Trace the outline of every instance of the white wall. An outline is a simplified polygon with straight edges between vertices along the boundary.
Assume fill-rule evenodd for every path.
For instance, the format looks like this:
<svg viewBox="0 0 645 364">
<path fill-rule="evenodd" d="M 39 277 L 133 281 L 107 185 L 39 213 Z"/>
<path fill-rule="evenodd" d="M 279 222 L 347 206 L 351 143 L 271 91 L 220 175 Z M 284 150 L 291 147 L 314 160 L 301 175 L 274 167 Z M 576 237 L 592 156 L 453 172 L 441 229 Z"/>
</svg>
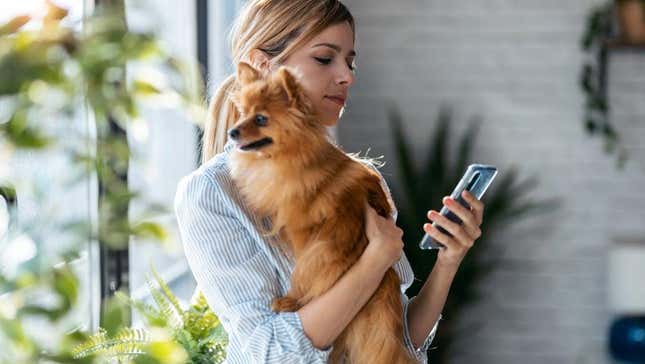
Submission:
<svg viewBox="0 0 645 364">
<path fill-rule="evenodd" d="M 443 1 L 431 0 L 345 0 L 357 21 L 358 81 L 350 92 L 347 112 L 339 125 L 339 142 L 350 152 L 371 148 L 370 155 L 384 154 L 388 162 L 383 171 L 391 185 L 397 186 L 385 106 L 387 100 L 394 100 L 402 110 L 408 137 L 422 158 L 441 102 L 449 103 L 455 109 L 454 135 L 460 134 L 472 115 L 481 115 L 485 120 L 474 152 L 479 161 L 499 165 L 501 176 L 511 164 L 521 165 L 521 177 L 543 172 L 535 198 L 563 197 L 565 201 L 560 210 L 548 217 L 527 219 L 495 240 L 508 248 L 499 269 L 482 287 L 485 299 L 459 317 L 443 317 L 461 327 L 476 321 L 484 324 L 483 330 L 461 338 L 454 347 L 452 363 L 608 363 L 605 352 L 608 328 L 613 316 L 606 301 L 606 257 L 615 235 L 645 236 L 642 214 L 645 198 L 639 187 L 645 183 L 645 150 L 640 142 L 645 135 L 645 53 L 614 52 L 610 69 L 610 92 L 614 119 L 619 132 L 625 136 L 631 156 L 625 171 L 617 171 L 614 158 L 603 154 L 601 140 L 588 138 L 582 127 L 583 97 L 577 83 L 584 55 L 578 47 L 587 12 L 598 1 L 464 0 Z"/>
</svg>

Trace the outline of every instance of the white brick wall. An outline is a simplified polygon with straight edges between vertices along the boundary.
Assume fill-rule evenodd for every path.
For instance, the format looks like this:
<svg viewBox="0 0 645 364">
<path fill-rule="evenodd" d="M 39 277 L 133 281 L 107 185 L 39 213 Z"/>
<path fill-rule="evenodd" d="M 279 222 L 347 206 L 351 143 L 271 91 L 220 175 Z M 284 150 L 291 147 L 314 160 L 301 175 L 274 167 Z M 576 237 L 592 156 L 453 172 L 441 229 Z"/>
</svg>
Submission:
<svg viewBox="0 0 645 364">
<path fill-rule="evenodd" d="M 613 316 L 606 302 L 606 253 L 615 235 L 645 235 L 642 211 L 645 207 L 645 194 L 637 192 L 645 182 L 645 149 L 640 141 L 645 135 L 645 52 L 614 52 L 610 68 L 610 92 L 616 129 L 625 137 L 631 156 L 625 171 L 615 170 L 613 157 L 603 154 L 601 140 L 586 137 L 582 123 L 583 96 L 577 84 L 583 56 L 578 44 L 588 10 L 600 1 L 582 0 L 476 0 L 439 1 L 435 0 L 346 0 L 357 21 L 358 80 L 351 91 L 347 112 L 339 124 L 339 141 L 349 152 L 371 148 L 370 155 L 385 155 L 384 175 L 395 174 L 385 107 L 387 100 L 394 100 L 402 111 L 409 138 L 422 158 L 441 102 L 447 102 L 455 108 L 454 132 L 460 133 L 474 114 L 485 118 L 475 150 L 479 162 L 497 164 L 501 169 L 520 164 L 523 177 L 544 171 L 535 198 L 562 197 L 567 198 L 558 213 L 518 223 L 496 242 L 508 247 L 501 267 L 482 287 L 485 299 L 460 317 L 450 318 L 459 326 L 481 321 L 484 330 L 460 338 L 451 354 L 454 363 L 611 363 L 606 353 L 607 332 Z M 388 178 L 395 187 L 396 179 Z"/>
</svg>

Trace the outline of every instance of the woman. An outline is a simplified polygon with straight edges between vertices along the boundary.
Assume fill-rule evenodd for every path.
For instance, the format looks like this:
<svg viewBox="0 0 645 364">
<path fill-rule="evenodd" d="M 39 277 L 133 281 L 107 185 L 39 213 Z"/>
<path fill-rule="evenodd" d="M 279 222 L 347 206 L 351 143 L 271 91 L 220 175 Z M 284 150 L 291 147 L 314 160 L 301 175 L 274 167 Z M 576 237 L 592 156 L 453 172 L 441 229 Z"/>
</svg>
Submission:
<svg viewBox="0 0 645 364">
<path fill-rule="evenodd" d="M 459 226 L 429 210 L 428 218 L 439 223 L 452 234 L 454 239 L 424 224 L 424 230 L 447 247 L 439 252 L 434 269 L 418 295 L 410 300 L 403 293 L 412 283 L 413 273 L 403 252 L 402 231 L 395 225 L 396 209 L 390 218 L 382 218 L 370 207 L 366 205 L 366 232 L 369 244 L 359 261 L 327 292 L 295 312 L 273 313 L 270 308 L 271 299 L 286 293 L 293 264 L 271 239 L 264 238 L 259 234 L 270 222 L 251 213 L 232 183 L 225 163 L 236 143 L 227 140 L 227 131 L 237 120 L 237 112 L 228 95 L 237 87 L 234 74 L 224 81 L 211 101 L 203 142 L 203 165 L 178 184 L 175 207 L 185 252 L 199 289 L 204 293 L 212 309 L 220 318 L 229 336 L 227 363 L 326 363 L 333 346 L 333 342 L 375 291 L 387 269 L 393 266 L 401 278 L 404 325 L 403 340 L 413 356 L 423 363 L 427 362 L 426 352 L 434 336 L 451 283 L 463 257 L 479 236 L 484 204 L 468 194 L 464 196 L 472 207 L 470 211 L 446 197 L 443 202 L 465 222 Z M 321 116 L 321 123 L 333 127 L 341 116 L 350 86 L 354 83 L 354 20 L 346 7 L 336 0 L 250 0 L 237 19 L 231 33 L 233 65 L 246 60 L 266 75 L 283 64 L 300 70 L 303 88 Z M 390 193 L 382 179 L 383 188 Z"/>
</svg>

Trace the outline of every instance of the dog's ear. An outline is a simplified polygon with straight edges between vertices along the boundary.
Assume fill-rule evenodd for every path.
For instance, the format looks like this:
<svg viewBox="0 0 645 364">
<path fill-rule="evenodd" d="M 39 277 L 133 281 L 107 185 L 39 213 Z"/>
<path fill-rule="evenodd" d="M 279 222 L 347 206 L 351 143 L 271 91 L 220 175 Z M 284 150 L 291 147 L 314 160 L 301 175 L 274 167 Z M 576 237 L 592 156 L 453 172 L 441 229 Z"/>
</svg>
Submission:
<svg viewBox="0 0 645 364">
<path fill-rule="evenodd" d="M 279 81 L 286 94 L 287 100 L 289 104 L 293 105 L 297 100 L 298 96 L 300 92 L 300 87 L 295 75 L 286 67 L 283 66 L 278 69 L 277 74 L 278 81 Z"/>
<path fill-rule="evenodd" d="M 243 85 L 253 82 L 260 79 L 261 77 L 260 73 L 254 68 L 249 64 L 245 62 L 239 62 L 237 69 L 237 79 L 240 84 Z"/>
</svg>

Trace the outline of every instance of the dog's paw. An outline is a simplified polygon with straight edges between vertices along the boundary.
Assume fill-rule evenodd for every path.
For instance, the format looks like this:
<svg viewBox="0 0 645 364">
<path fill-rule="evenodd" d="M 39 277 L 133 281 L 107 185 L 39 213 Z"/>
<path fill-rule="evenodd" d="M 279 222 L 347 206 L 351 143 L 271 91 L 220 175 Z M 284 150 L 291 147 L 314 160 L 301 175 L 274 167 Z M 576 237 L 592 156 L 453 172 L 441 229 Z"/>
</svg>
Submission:
<svg viewBox="0 0 645 364">
<path fill-rule="evenodd" d="M 272 301 L 272 310 L 275 312 L 294 312 L 298 310 L 300 306 L 297 300 L 293 298 L 288 296 L 276 298 Z"/>
</svg>

